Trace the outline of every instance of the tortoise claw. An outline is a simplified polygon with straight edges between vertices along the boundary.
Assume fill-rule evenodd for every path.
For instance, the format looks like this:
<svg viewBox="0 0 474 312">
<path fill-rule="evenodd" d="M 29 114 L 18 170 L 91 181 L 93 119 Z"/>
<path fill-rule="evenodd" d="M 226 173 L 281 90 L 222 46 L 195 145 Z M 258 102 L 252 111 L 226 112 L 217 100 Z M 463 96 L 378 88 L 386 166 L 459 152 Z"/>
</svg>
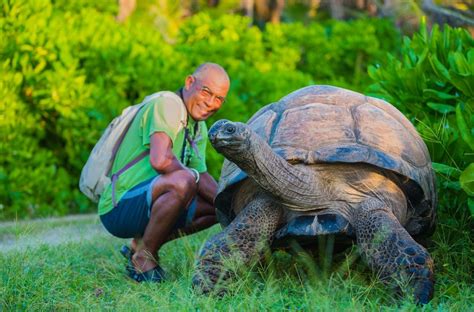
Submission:
<svg viewBox="0 0 474 312">
<path fill-rule="evenodd" d="M 193 288 L 198 294 L 205 295 L 213 295 L 218 297 L 222 297 L 226 294 L 228 290 L 226 286 L 229 281 L 230 273 L 220 270 L 212 270 L 207 269 L 206 271 L 195 274 L 192 279 L 192 284 Z M 220 276 L 222 274 L 225 276 Z"/>
<path fill-rule="evenodd" d="M 415 302 L 422 305 L 427 304 L 433 297 L 434 289 L 434 285 L 433 281 L 426 279 L 422 280 L 420 280 L 415 282 L 414 288 L 414 292 Z"/>
</svg>

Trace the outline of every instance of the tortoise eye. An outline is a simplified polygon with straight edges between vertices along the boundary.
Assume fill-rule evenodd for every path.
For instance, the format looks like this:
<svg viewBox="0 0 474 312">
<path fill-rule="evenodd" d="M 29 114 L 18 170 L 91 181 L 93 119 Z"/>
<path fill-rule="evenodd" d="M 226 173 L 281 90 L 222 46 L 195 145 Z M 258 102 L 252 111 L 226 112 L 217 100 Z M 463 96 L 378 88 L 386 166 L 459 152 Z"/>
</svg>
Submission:
<svg viewBox="0 0 474 312">
<path fill-rule="evenodd" d="M 228 125 L 225 127 L 225 131 L 227 134 L 231 134 L 235 133 L 236 129 L 234 125 Z"/>
</svg>

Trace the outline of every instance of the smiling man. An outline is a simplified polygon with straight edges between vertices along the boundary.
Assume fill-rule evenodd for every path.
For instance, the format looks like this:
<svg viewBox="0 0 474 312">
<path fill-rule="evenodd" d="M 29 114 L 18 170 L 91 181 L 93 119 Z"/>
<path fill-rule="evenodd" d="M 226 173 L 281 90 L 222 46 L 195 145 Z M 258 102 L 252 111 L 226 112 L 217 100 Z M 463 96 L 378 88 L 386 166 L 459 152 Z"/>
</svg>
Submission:
<svg viewBox="0 0 474 312">
<path fill-rule="evenodd" d="M 127 269 L 128 276 L 138 282 L 146 281 L 161 282 L 164 278 L 164 272 L 159 265 L 158 251 L 164 243 L 176 237 L 178 233 L 188 234 L 208 228 L 216 222 L 213 203 L 217 188 L 217 183 L 207 172 L 205 160 L 205 151 L 207 140 L 207 128 L 204 121 L 221 108 L 230 86 L 230 80 L 225 70 L 219 65 L 212 63 L 206 63 L 199 66 L 192 75 L 186 77 L 184 86 L 177 92 L 178 96 L 170 97 L 161 96 L 152 99 L 137 113 L 118 150 L 111 172 L 120 177 L 106 188 L 100 199 L 99 206 L 99 215 L 104 226 L 112 235 L 123 238 L 133 238 L 131 248 L 125 247 L 122 252 L 128 255 L 130 260 Z"/>
</svg>

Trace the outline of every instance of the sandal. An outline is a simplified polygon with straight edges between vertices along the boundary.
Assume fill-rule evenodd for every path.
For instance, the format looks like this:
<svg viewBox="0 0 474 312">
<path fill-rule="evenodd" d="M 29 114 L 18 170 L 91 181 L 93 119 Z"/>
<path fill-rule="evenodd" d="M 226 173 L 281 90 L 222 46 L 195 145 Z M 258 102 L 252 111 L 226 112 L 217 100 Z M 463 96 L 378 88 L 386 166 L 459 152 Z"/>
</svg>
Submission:
<svg viewBox="0 0 474 312">
<path fill-rule="evenodd" d="M 156 267 L 146 272 L 138 273 L 134 268 L 132 273 L 130 270 L 128 276 L 137 282 L 141 283 L 142 282 L 154 282 L 158 283 L 164 281 L 165 279 L 165 273 L 163 269 L 158 265 Z"/>
<path fill-rule="evenodd" d="M 126 266 L 127 276 L 139 283 L 142 282 L 161 282 L 165 280 L 165 273 L 163 269 L 158 265 L 154 268 L 148 271 L 140 273 L 136 270 L 134 266 L 132 261 L 132 257 L 134 253 L 129 247 L 125 245 L 121 247 L 120 252 L 128 261 Z"/>
<path fill-rule="evenodd" d="M 133 272 L 131 271 L 135 272 L 135 269 L 132 261 L 132 257 L 134 253 L 128 246 L 124 245 L 123 245 L 120 250 L 120 252 L 128 261 L 126 265 L 126 271 L 130 274 Z"/>
</svg>

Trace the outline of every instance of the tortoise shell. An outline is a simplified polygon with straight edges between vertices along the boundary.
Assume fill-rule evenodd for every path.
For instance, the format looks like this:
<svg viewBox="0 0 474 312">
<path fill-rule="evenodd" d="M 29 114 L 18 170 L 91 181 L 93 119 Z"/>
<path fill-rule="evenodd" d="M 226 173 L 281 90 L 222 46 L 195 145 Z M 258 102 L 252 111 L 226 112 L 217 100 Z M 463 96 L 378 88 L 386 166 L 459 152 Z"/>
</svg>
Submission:
<svg viewBox="0 0 474 312">
<path fill-rule="evenodd" d="M 291 163 L 303 163 L 309 165 L 319 163 L 366 163 L 394 172 L 398 183 L 407 196 L 408 208 L 412 210 L 412 220 L 405 226 L 412 235 L 427 232 L 431 232 L 434 228 L 436 202 L 435 179 L 428 150 L 422 139 L 408 119 L 394 107 L 385 101 L 333 86 L 309 86 L 291 93 L 275 103 L 263 107 L 248 121 L 248 125 L 259 135 L 264 138 L 276 153 Z M 219 221 L 226 226 L 233 218 L 231 208 L 231 198 L 237 184 L 248 176 L 232 162 L 225 160 L 221 173 L 216 201 L 216 205 Z"/>
</svg>

